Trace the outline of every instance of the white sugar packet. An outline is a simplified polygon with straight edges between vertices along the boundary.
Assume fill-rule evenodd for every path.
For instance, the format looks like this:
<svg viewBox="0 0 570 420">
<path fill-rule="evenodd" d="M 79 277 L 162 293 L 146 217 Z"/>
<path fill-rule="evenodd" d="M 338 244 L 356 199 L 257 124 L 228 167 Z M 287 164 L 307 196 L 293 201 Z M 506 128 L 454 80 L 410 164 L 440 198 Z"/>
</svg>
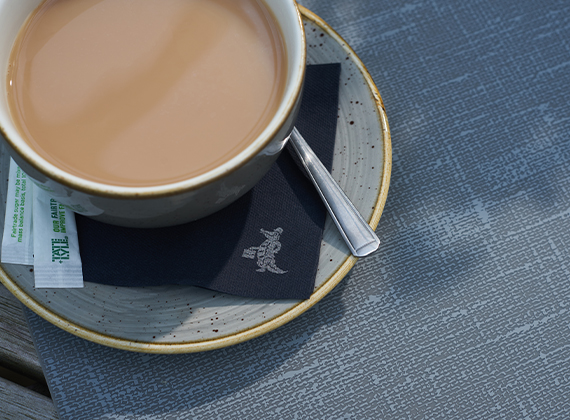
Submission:
<svg viewBox="0 0 570 420">
<path fill-rule="evenodd" d="M 73 212 L 60 204 L 39 186 L 35 186 L 31 180 L 11 158 L 10 163 L 5 220 L 2 242 L 1 262 L 26 265 L 34 265 L 35 287 L 40 288 L 68 288 L 83 287 L 83 279 L 76 224 Z"/>
<path fill-rule="evenodd" d="M 49 193 L 36 186 L 34 190 L 33 222 L 34 261 L 35 288 L 80 288 L 84 286 L 78 239 L 74 213 L 51 197 Z"/>
<path fill-rule="evenodd" d="M 14 161 L 10 159 L 8 186 L 4 229 L 2 241 L 1 262 L 6 263 L 29 265 L 33 265 L 34 261 L 33 254 L 32 218 L 33 196 L 33 183 Z"/>
</svg>

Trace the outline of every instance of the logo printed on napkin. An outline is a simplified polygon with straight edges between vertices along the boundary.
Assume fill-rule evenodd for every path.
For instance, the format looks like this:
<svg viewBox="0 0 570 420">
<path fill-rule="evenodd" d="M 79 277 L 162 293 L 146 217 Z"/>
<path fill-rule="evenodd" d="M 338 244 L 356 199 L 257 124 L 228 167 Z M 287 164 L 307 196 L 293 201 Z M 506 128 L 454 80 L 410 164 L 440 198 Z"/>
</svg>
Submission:
<svg viewBox="0 0 570 420">
<path fill-rule="evenodd" d="M 272 232 L 262 229 L 260 231 L 267 239 L 258 247 L 252 247 L 245 249 L 242 256 L 245 258 L 253 259 L 257 256 L 258 259 L 257 264 L 260 268 L 255 271 L 259 272 L 265 272 L 265 270 L 277 274 L 284 274 L 288 272 L 281 269 L 276 266 L 275 256 L 281 248 L 281 244 L 279 241 L 279 237 L 284 232 L 282 228 L 278 227 Z"/>
</svg>

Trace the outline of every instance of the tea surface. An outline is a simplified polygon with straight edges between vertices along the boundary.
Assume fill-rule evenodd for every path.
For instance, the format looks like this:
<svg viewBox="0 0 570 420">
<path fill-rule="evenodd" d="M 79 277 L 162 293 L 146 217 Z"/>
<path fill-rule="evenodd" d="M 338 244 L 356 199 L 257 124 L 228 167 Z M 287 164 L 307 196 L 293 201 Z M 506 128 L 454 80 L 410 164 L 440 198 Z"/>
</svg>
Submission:
<svg viewBox="0 0 570 420">
<path fill-rule="evenodd" d="M 112 185 L 133 186 L 162 185 L 205 173 L 235 156 L 249 145 L 263 130 L 274 116 L 282 96 L 286 74 L 286 59 L 280 30 L 263 3 L 255 0 L 46 0 L 35 11 L 21 30 L 12 52 L 8 76 L 8 99 L 13 119 L 25 140 L 43 157 L 58 167 L 83 178 Z"/>
</svg>

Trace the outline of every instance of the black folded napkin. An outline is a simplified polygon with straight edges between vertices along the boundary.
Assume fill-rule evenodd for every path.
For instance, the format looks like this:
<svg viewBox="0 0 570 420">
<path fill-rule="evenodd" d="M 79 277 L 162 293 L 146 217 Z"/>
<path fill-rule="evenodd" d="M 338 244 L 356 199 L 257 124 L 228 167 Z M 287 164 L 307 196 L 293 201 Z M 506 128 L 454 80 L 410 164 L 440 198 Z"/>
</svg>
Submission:
<svg viewBox="0 0 570 420">
<path fill-rule="evenodd" d="M 206 218 L 180 226 L 155 229 L 124 228 L 101 223 L 82 216 L 76 216 L 84 277 L 84 281 L 117 286 L 156 286 L 170 284 L 198 286 L 220 292 L 247 297 L 267 299 L 308 299 L 313 292 L 326 211 L 315 189 L 288 153 L 284 151 L 265 177 L 248 193 L 228 207 Z M 327 168 L 331 169 L 336 129 L 340 64 L 308 66 L 302 104 L 296 126 Z"/>
</svg>

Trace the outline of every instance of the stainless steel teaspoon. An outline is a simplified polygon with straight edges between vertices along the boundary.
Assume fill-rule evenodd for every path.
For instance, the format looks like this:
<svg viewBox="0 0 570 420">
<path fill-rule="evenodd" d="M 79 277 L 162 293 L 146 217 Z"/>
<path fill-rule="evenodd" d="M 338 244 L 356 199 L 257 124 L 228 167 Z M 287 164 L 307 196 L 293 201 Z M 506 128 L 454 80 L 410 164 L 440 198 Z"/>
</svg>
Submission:
<svg viewBox="0 0 570 420">
<path fill-rule="evenodd" d="M 353 255 L 357 257 L 365 257 L 377 250 L 380 244 L 380 240 L 361 215 L 321 162 L 296 128 L 294 128 L 289 139 L 291 146 L 296 153 L 323 201 L 329 213 Z"/>
</svg>

